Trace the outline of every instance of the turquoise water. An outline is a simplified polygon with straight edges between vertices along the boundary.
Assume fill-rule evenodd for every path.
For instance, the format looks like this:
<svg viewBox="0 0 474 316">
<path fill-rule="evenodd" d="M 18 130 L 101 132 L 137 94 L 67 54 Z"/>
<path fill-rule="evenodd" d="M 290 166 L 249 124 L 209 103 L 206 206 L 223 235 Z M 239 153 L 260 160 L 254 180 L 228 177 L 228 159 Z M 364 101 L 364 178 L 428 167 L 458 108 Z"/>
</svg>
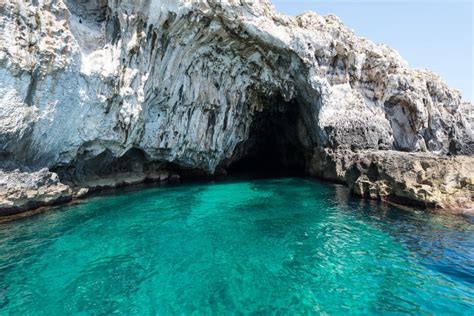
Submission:
<svg viewBox="0 0 474 316">
<path fill-rule="evenodd" d="M 409 211 L 352 198 L 344 187 L 302 178 L 238 180 L 217 183 L 199 183 L 145 189 L 92 198 L 82 204 L 62 207 L 36 216 L 0 225 L 0 315 L 7 315 L 101 315 L 120 314 L 157 315 L 260 314 L 264 315 L 323 314 L 333 315 L 364 314 L 472 315 L 474 311 L 474 227 L 472 219 L 453 216 L 440 216 L 418 211 Z"/>
</svg>

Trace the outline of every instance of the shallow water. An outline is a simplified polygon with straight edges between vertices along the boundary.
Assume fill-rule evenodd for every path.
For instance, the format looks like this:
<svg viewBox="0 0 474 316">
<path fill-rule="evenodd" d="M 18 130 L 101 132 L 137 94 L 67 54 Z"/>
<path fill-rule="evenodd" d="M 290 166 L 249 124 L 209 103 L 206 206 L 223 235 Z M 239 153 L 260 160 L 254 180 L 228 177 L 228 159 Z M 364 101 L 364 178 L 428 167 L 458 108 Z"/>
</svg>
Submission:
<svg viewBox="0 0 474 316">
<path fill-rule="evenodd" d="M 37 216 L 0 225 L 0 314 L 64 315 L 69 314 L 96 315 L 117 313 L 146 315 L 153 314 L 281 314 L 401 314 L 472 315 L 474 311 L 474 224 L 470 218 L 434 215 L 419 211 L 409 211 L 352 198 L 344 187 L 301 178 L 242 180 L 152 188 L 92 198 L 79 205 L 67 206 Z"/>
</svg>

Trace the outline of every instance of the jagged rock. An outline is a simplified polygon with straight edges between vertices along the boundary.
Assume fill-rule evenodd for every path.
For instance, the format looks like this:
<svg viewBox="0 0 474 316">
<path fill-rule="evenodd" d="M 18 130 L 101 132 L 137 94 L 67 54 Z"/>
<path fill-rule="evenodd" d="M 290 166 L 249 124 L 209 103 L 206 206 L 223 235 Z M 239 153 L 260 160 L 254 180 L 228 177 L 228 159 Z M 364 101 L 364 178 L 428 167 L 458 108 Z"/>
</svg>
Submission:
<svg viewBox="0 0 474 316">
<path fill-rule="evenodd" d="M 179 175 L 166 170 L 152 171 L 146 173 L 140 172 L 132 172 L 116 173 L 108 176 L 88 178 L 85 182 L 77 182 L 61 183 L 57 174 L 49 171 L 46 167 L 38 171 L 21 171 L 17 169 L 6 171 L 0 169 L 0 216 L 5 216 L 12 215 L 43 206 L 51 205 L 70 201 L 74 199 L 80 199 L 85 197 L 89 194 L 100 190 L 109 189 L 146 182 L 157 182 L 162 184 L 179 181 Z"/>
<path fill-rule="evenodd" d="M 425 70 L 411 70 L 395 50 L 358 37 L 333 15 L 325 17 L 312 13 L 289 17 L 278 14 L 268 1 L 205 0 L 199 1 L 120 0 L 48 0 L 38 1 L 0 1 L 0 145 L 0 158 L 36 169 L 46 167 L 58 173 L 63 180 L 77 182 L 123 174 L 145 174 L 151 169 L 170 169 L 198 174 L 212 174 L 266 146 L 271 138 L 277 138 L 278 154 L 285 163 L 299 162 L 309 169 L 308 158 L 315 149 L 388 150 L 418 151 L 436 154 L 470 154 L 474 153 L 472 104 L 462 102 L 459 92 L 449 88 L 437 75 Z M 291 157 L 296 148 L 298 156 Z"/>
<path fill-rule="evenodd" d="M 451 210 L 455 212 L 463 211 L 474 212 L 474 157 L 470 156 L 437 156 L 425 153 L 410 153 L 395 151 L 359 151 L 323 149 L 315 151 L 310 166 L 310 174 L 347 184 L 355 193 L 363 197 L 405 204 L 413 204 L 435 209 Z"/>
<path fill-rule="evenodd" d="M 72 192 L 68 186 L 61 183 L 57 174 L 50 172 L 46 169 L 42 169 L 36 172 L 23 172 L 17 169 L 9 172 L 0 171 L 0 215 L 10 215 L 38 207 L 63 202 L 70 201 L 72 197 Z"/>
</svg>

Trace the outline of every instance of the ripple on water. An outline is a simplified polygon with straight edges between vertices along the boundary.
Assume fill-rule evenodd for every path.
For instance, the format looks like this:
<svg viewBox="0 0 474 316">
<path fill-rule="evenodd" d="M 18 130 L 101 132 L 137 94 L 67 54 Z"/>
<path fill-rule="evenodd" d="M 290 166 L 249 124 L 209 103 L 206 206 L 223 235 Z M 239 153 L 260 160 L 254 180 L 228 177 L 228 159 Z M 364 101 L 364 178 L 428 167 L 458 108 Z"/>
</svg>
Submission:
<svg viewBox="0 0 474 316">
<path fill-rule="evenodd" d="M 385 205 L 353 199 L 345 188 L 309 179 L 288 178 L 268 180 L 232 181 L 212 184 L 192 184 L 157 188 L 93 198 L 80 205 L 62 207 L 56 211 L 0 225 L 0 314 L 36 314 L 61 315 L 74 313 L 93 314 L 150 314 L 269 313 L 292 314 L 299 313 L 358 314 L 405 313 L 414 314 L 467 315 L 474 313 L 474 231 L 472 220 L 460 217 L 435 215 L 419 211 L 406 211 Z"/>
</svg>

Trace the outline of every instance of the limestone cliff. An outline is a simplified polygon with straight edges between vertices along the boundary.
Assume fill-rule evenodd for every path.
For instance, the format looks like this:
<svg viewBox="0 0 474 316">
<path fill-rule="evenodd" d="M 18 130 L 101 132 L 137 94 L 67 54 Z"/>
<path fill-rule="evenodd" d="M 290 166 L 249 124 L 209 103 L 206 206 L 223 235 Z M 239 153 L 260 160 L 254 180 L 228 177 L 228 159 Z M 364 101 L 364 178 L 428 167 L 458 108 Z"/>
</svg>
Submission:
<svg viewBox="0 0 474 316">
<path fill-rule="evenodd" d="M 459 92 L 450 88 L 436 75 L 428 71 L 410 69 L 397 52 L 384 45 L 378 45 L 357 36 L 334 16 L 323 17 L 313 13 L 290 17 L 279 14 L 267 0 L 0 0 L 0 161 L 5 172 L 19 168 L 23 174 L 45 168 L 58 173 L 61 181 L 81 185 L 107 176 L 138 175 L 137 182 L 149 177 L 161 179 L 162 172 L 213 174 L 246 157 L 257 158 L 265 153 L 283 165 L 299 165 L 316 175 L 324 176 L 315 165 L 314 157 L 325 150 L 358 152 L 375 150 L 425 152 L 431 155 L 470 155 L 474 153 L 472 104 L 463 103 Z M 0 189 L 4 208 L 14 207 L 25 208 Z M 466 156 L 467 170 L 472 173 L 472 159 Z M 438 205 L 416 197 L 423 205 Z M 330 161 L 332 156 L 326 155 L 319 161 Z"/>
</svg>

